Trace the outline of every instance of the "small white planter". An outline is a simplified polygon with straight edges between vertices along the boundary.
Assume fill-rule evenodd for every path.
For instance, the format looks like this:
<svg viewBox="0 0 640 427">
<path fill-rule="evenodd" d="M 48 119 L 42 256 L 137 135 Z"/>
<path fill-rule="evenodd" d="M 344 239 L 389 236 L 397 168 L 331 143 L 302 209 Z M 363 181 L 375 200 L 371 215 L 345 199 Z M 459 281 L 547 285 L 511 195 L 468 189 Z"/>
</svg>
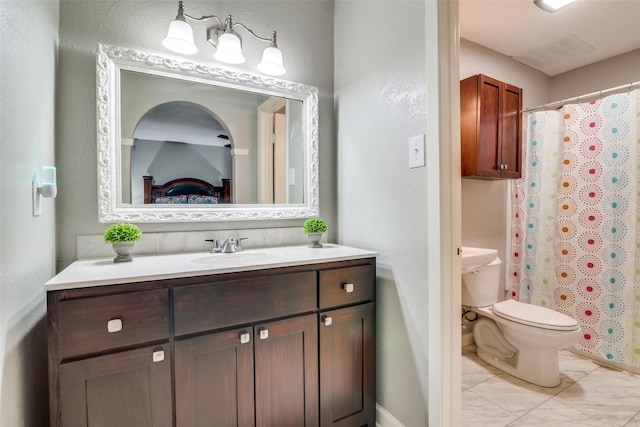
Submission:
<svg viewBox="0 0 640 427">
<path fill-rule="evenodd" d="M 308 238 L 308 243 L 309 241 L 308 247 L 315 248 L 322 248 L 323 246 L 320 242 L 320 241 L 322 237 L 323 233 L 309 233 L 307 234 Z"/>
<path fill-rule="evenodd" d="M 125 262 L 129 262 L 133 260 L 133 258 L 131 254 L 134 246 L 134 242 L 119 242 L 111 244 L 117 255 L 113 261 L 114 263 Z"/>
</svg>

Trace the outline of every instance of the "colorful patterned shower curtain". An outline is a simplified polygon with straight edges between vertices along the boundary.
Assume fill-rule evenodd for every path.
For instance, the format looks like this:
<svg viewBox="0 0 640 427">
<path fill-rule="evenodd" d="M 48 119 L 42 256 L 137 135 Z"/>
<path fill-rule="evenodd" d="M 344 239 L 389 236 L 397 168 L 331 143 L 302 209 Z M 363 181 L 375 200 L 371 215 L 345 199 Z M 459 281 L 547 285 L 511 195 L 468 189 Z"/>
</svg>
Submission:
<svg viewBox="0 0 640 427">
<path fill-rule="evenodd" d="M 584 333 L 575 348 L 640 372 L 640 204 L 639 93 L 634 91 L 609 96 L 593 102 L 567 105 L 558 110 L 536 112 L 525 115 L 523 178 L 514 182 L 512 195 L 513 211 L 511 278 L 511 296 L 521 301 L 554 309 L 577 319 Z"/>
</svg>

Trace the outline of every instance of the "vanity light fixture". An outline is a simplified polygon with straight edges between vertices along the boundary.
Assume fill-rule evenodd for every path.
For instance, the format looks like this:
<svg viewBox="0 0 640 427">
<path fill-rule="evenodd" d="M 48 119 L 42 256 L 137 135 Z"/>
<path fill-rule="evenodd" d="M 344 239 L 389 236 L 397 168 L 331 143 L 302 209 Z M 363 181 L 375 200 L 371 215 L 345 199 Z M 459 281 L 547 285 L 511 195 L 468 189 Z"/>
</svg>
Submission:
<svg viewBox="0 0 640 427">
<path fill-rule="evenodd" d="M 534 0 L 534 4 L 542 9 L 547 12 L 551 12 L 552 13 L 574 2 L 579 0 Z"/>
<path fill-rule="evenodd" d="M 34 216 L 41 216 L 41 201 L 42 197 L 49 198 L 55 198 L 57 194 L 56 172 L 56 168 L 52 166 L 44 166 L 42 169 L 42 178 L 41 182 L 35 174 L 32 184 L 33 215 Z"/>
<path fill-rule="evenodd" d="M 240 37 L 233 28 L 240 27 L 257 39 L 269 43 L 268 47 L 264 50 L 261 62 L 257 65 L 258 71 L 271 76 L 282 76 L 286 71 L 283 65 L 282 54 L 277 45 L 277 35 L 274 29 L 270 38 L 261 37 L 245 25 L 238 22 L 234 22 L 231 14 L 223 21 L 215 15 L 208 15 L 197 18 L 185 14 L 183 1 L 179 1 L 177 17 L 170 23 L 167 36 L 162 43 L 164 47 L 174 52 L 184 54 L 195 54 L 198 50 L 194 42 L 192 27 L 187 22 L 187 18 L 194 21 L 206 21 L 210 19 L 216 20 L 217 24 L 207 29 L 207 41 L 217 48 L 214 57 L 218 61 L 230 64 L 239 64 L 244 63 L 246 59 L 242 53 L 242 42 Z"/>
</svg>

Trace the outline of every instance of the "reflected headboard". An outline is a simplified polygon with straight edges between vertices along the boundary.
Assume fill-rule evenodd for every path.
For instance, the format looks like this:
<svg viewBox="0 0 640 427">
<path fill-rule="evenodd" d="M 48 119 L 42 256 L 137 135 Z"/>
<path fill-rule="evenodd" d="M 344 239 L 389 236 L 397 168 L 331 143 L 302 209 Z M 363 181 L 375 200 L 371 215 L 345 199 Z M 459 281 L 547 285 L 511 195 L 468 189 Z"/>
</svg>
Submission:
<svg viewBox="0 0 640 427">
<path fill-rule="evenodd" d="M 153 176 L 143 176 L 144 186 L 144 204 L 150 204 L 157 203 L 157 199 L 162 198 L 170 198 L 183 196 L 187 197 L 191 196 L 206 200 L 205 203 L 231 203 L 231 179 L 222 179 L 222 186 L 215 186 L 203 180 L 195 178 L 180 178 L 169 181 L 163 184 L 153 184 Z"/>
</svg>

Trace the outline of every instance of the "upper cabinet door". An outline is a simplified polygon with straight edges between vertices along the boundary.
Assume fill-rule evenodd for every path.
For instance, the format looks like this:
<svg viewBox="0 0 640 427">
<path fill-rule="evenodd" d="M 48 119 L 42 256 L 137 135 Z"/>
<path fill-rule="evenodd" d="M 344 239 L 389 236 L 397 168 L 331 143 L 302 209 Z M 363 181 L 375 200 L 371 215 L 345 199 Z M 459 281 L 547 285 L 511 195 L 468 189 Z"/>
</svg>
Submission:
<svg viewBox="0 0 640 427">
<path fill-rule="evenodd" d="M 488 177 L 500 177 L 500 171 L 498 167 L 500 161 L 500 149 L 502 133 L 501 121 L 502 111 L 502 100 L 503 90 L 500 82 L 494 79 L 485 76 L 481 76 L 477 83 L 478 98 L 477 103 L 477 121 L 479 125 L 477 147 L 476 146 L 478 160 L 477 167 L 478 175 Z"/>
<path fill-rule="evenodd" d="M 503 96 L 502 127 L 501 162 L 502 166 L 502 177 L 507 178 L 521 178 L 522 128 L 522 89 L 508 84 L 504 84 Z"/>
<path fill-rule="evenodd" d="M 463 80 L 460 84 L 461 106 L 461 168 L 463 177 L 494 178 L 520 178 L 521 158 L 521 129 L 522 89 L 483 75 L 476 75 Z"/>
</svg>

